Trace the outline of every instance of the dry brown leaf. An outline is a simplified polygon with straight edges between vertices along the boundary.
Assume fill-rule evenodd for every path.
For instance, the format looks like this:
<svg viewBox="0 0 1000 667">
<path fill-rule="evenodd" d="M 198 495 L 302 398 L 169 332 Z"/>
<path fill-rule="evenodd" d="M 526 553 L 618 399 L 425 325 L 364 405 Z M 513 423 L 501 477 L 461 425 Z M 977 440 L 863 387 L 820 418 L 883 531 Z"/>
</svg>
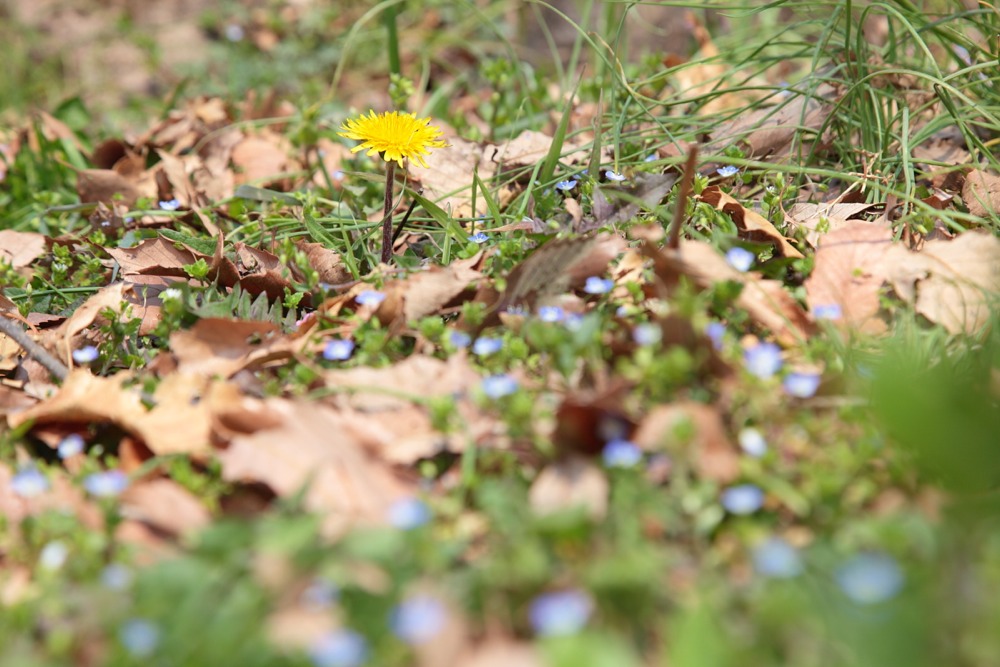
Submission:
<svg viewBox="0 0 1000 667">
<path fill-rule="evenodd" d="M 170 347 L 177 359 L 179 370 L 184 373 L 207 376 L 215 375 L 228 377 L 245 366 L 250 354 L 261 349 L 264 342 L 279 332 L 278 326 L 272 322 L 240 320 L 225 318 L 201 318 L 191 329 L 174 331 L 170 337 Z"/>
<path fill-rule="evenodd" d="M 305 254 L 311 268 L 317 272 L 320 281 L 335 286 L 349 283 L 352 279 L 352 275 L 342 260 L 339 254 L 319 243 L 314 243 L 296 240 L 296 247 Z"/>
<path fill-rule="evenodd" d="M 382 291 L 387 295 L 375 314 L 384 325 L 398 328 L 410 322 L 435 313 L 458 297 L 481 278 L 482 274 L 472 268 L 480 261 L 481 252 L 470 258 L 454 262 L 444 267 L 432 266 L 423 271 L 411 274 L 404 278 L 390 281 Z"/>
<path fill-rule="evenodd" d="M 259 136 L 247 136 L 233 148 L 231 158 L 233 164 L 236 168 L 236 184 L 250 183 L 265 186 L 285 178 L 291 167 L 289 156 L 290 149 L 285 138 L 271 132 L 262 132 Z"/>
<path fill-rule="evenodd" d="M 154 479 L 140 481 L 133 484 L 122 494 L 122 517 L 141 522 L 156 529 L 157 531 L 179 537 L 185 536 L 206 526 L 210 521 L 210 514 L 207 509 L 195 495 L 170 479 Z"/>
<path fill-rule="evenodd" d="M 755 272 L 741 273 L 728 264 L 722 256 L 711 246 L 704 242 L 683 240 L 676 251 L 665 248 L 661 250 L 649 242 L 644 242 L 642 246 L 643 253 L 654 260 L 654 269 L 659 279 L 669 288 L 673 288 L 681 276 L 689 276 L 701 289 L 707 289 L 717 282 L 724 280 L 742 283 L 744 287 L 735 304 L 746 310 L 754 321 L 770 330 L 778 341 L 787 346 L 803 342 L 817 330 L 813 322 L 779 281 L 761 279 Z"/>
<path fill-rule="evenodd" d="M 90 297 L 65 321 L 56 329 L 45 333 L 45 337 L 64 359 L 68 366 L 71 362 L 72 344 L 73 337 L 91 325 L 100 315 L 101 311 L 109 309 L 116 313 L 120 312 L 125 302 L 124 296 L 129 286 L 122 282 L 106 286 Z"/>
<path fill-rule="evenodd" d="M 15 427 L 31 420 L 36 424 L 59 423 L 80 424 L 113 423 L 137 437 L 156 455 L 183 453 L 202 456 L 211 450 L 213 416 L 216 411 L 232 409 L 244 400 L 234 385 L 176 373 L 167 376 L 158 386 L 153 396 L 155 407 L 149 409 L 143 404 L 139 388 L 124 386 L 130 380 L 128 372 L 108 378 L 96 377 L 85 371 L 73 370 L 55 396 L 25 411 L 8 415 L 8 423 Z"/>
<path fill-rule="evenodd" d="M 699 477 L 721 483 L 731 483 L 740 475 L 739 462 L 740 456 L 728 437 L 720 415 L 716 407 L 692 402 L 681 402 L 675 404 L 656 406 L 643 418 L 631 440 L 644 449 L 654 451 L 667 448 L 669 453 L 682 455 L 686 459 L 693 456 L 693 466 Z M 683 452 L 676 452 L 677 428 L 686 424 L 693 426 L 694 432 L 692 440 L 684 445 Z"/>
<path fill-rule="evenodd" d="M 183 266 L 194 263 L 199 257 L 192 250 L 161 237 L 145 240 L 132 248 L 107 248 L 106 250 L 120 265 L 123 275 L 143 274 L 187 278 Z"/>
<path fill-rule="evenodd" d="M 746 208 L 717 186 L 710 186 L 704 190 L 700 196 L 700 200 L 727 214 L 732 218 L 740 233 L 740 237 L 746 240 L 762 243 L 768 243 L 774 246 L 776 252 L 782 257 L 799 258 L 804 257 L 777 229 L 771 222 L 758 213 Z"/>
<path fill-rule="evenodd" d="M 1000 177 L 988 173 L 974 168 L 967 174 L 962 191 L 962 198 L 970 213 L 975 216 L 985 218 L 996 216 L 1000 213 Z"/>
<path fill-rule="evenodd" d="M 546 515 L 561 511 L 582 507 L 592 519 L 599 521 L 606 516 L 608 507 L 609 483 L 603 470 L 587 459 L 577 456 L 569 456 L 550 464 L 536 477 L 529 491 L 529 501 L 534 513 L 541 515 Z"/>
<path fill-rule="evenodd" d="M 704 147 L 703 154 L 721 153 L 725 147 L 735 143 L 745 147 L 748 158 L 773 160 L 794 156 L 803 157 L 813 150 L 817 141 L 824 145 L 830 141 L 829 132 L 818 138 L 814 135 L 823 127 L 834 104 L 840 97 L 839 89 L 826 84 L 820 84 L 812 95 L 796 95 L 777 107 L 762 108 L 735 116 L 731 121 L 720 123 L 713 132 L 714 139 Z M 795 144 L 793 140 L 800 133 L 810 138 Z M 802 90 L 810 84 L 808 80 L 799 83 Z M 817 71 L 816 76 L 829 76 L 829 72 Z"/>
<path fill-rule="evenodd" d="M 264 407 L 282 421 L 280 426 L 247 435 L 237 435 L 226 450 L 220 454 L 224 480 L 235 482 L 261 482 L 283 497 L 298 493 L 305 488 L 304 502 L 306 509 L 324 514 L 324 533 L 335 536 L 356 523 L 383 523 L 391 503 L 413 493 L 413 487 L 393 473 L 390 467 L 370 456 L 355 434 L 345 428 L 346 419 L 335 411 L 320 404 L 272 399 Z"/>
<path fill-rule="evenodd" d="M 411 169 L 410 175 L 423 185 L 426 197 L 451 213 L 452 217 L 472 217 L 486 213 L 487 208 L 483 196 L 478 197 L 476 212 L 472 211 L 471 189 L 473 181 L 473 174 L 478 170 L 479 177 L 485 182 L 491 182 L 496 167 L 483 156 L 483 149 L 479 144 L 456 137 L 450 137 L 448 146 L 431 152 L 425 159 L 429 169 Z"/>
<path fill-rule="evenodd" d="M 880 307 L 879 293 L 888 275 L 887 257 L 892 250 L 892 229 L 871 223 L 853 222 L 846 226 L 823 236 L 816 251 L 814 270 L 805 282 L 806 300 L 812 312 L 822 306 L 839 305 L 843 324 L 870 333 L 885 332 L 886 325 L 877 315 Z"/>
<path fill-rule="evenodd" d="M 488 639 L 483 643 L 474 647 L 458 661 L 457 665 L 461 667 L 543 667 L 548 664 L 533 644 L 526 642 L 504 639 Z"/>
<path fill-rule="evenodd" d="M 895 247 L 888 269 L 888 275 L 897 294 L 914 305 L 917 311 L 931 321 L 942 325 L 951 333 L 976 333 L 988 323 L 1000 295 L 1000 240 L 990 234 L 967 232 L 952 240 L 932 240 L 927 242 L 920 253 L 912 253 L 899 246 Z"/>
<path fill-rule="evenodd" d="M 339 390 L 327 400 L 339 408 L 348 428 L 364 434 L 370 448 L 385 460 L 394 463 L 410 464 L 421 458 L 431 457 L 444 450 L 461 451 L 469 440 L 476 440 L 483 430 L 475 425 L 482 420 L 467 398 L 470 389 L 479 383 L 480 377 L 471 367 L 463 354 L 454 354 L 445 361 L 421 355 L 414 355 L 392 366 L 376 369 L 368 367 L 327 371 L 322 375 L 326 388 Z M 419 403 L 435 398 L 455 397 L 455 410 L 460 423 L 473 432 L 444 434 L 434 429 L 427 407 Z"/>
<path fill-rule="evenodd" d="M 865 213 L 878 206 L 879 204 L 835 202 L 833 203 L 798 203 L 785 213 L 785 218 L 788 223 L 806 230 L 805 239 L 813 248 L 817 246 L 823 234 L 831 232 L 849 225 L 849 220 L 860 217 Z"/>
<path fill-rule="evenodd" d="M 22 268 L 28 266 L 41 255 L 45 254 L 47 247 L 47 237 L 41 234 L 30 232 L 22 232 L 8 229 L 0 230 L 0 260 L 15 269 Z"/>
</svg>

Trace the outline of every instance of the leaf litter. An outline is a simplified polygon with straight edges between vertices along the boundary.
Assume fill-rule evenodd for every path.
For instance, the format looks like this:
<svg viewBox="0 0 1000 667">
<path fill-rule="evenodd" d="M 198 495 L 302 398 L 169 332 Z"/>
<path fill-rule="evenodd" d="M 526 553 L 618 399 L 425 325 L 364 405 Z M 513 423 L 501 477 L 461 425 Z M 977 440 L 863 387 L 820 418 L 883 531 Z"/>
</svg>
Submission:
<svg viewBox="0 0 1000 667">
<path fill-rule="evenodd" d="M 393 503 L 447 487 L 443 480 L 420 482 L 420 464 L 477 450 L 510 452 L 533 471 L 529 494 L 531 510 L 546 517 L 580 510 L 596 523 L 608 515 L 611 483 L 597 456 L 605 442 L 599 425 L 613 421 L 644 453 L 682 462 L 693 478 L 722 486 L 737 481 L 743 472 L 733 430 L 737 363 L 686 314 L 663 313 L 662 303 L 690 289 L 703 296 L 725 283 L 739 287 L 733 302 L 753 330 L 738 345 L 771 338 L 793 358 L 819 333 L 819 312 L 836 305 L 840 327 L 878 336 L 891 328 L 892 309 L 905 304 L 952 334 L 982 332 L 1000 288 L 1000 243 L 991 235 L 970 231 L 905 247 L 880 211 L 885 202 L 798 201 L 787 209 L 788 236 L 737 189 L 711 184 L 696 199 L 732 218 L 742 240 L 772 247 L 776 263 L 810 258 L 815 265 L 802 283 L 764 267 L 739 271 L 711 243 L 690 238 L 665 248 L 660 230 L 626 226 L 656 218 L 679 178 L 673 173 L 638 173 L 623 187 L 594 181 L 589 194 L 568 197 L 560 204 L 576 235 L 539 240 L 545 221 L 515 222 L 491 230 L 495 235 L 541 246 L 501 273 L 499 253 L 484 249 L 446 265 L 354 280 L 341 255 L 319 242 L 296 241 L 309 266 L 297 266 L 273 247 L 225 238 L 225 204 L 244 183 L 292 192 L 320 175 L 295 176 L 310 160 L 280 129 L 247 130 L 222 100 L 200 97 L 137 138 L 108 140 L 89 153 L 92 168 L 76 170 L 77 193 L 99 219 L 131 229 L 154 228 L 161 232 L 130 247 L 103 246 L 106 268 L 121 278 L 76 304 L 56 326 L 43 326 L 40 312 L 21 317 L 16 304 L 0 294 L 1 316 L 10 321 L 39 323 L 28 335 L 73 370 L 59 387 L 9 335 L 0 333 L 0 410 L 11 428 L 26 429 L 51 447 L 56 433 L 118 429 L 120 468 L 141 475 L 121 498 L 126 533 L 152 544 L 176 544 L 211 521 L 213 513 L 194 495 L 167 477 L 153 457 L 182 456 L 198 464 L 219 461 L 222 479 L 237 490 L 264 487 L 278 499 L 301 498 L 305 508 L 320 515 L 325 536 L 342 537 L 354 526 L 385 525 Z M 452 332 L 483 333 L 511 316 L 534 318 L 541 307 L 574 299 L 577 315 L 599 313 L 601 298 L 584 285 L 609 274 L 611 295 L 643 315 L 658 333 L 658 350 L 687 350 L 697 362 L 707 389 L 698 401 L 682 394 L 639 403 L 640 382 L 578 363 L 565 375 L 524 367 L 511 375 L 555 414 L 518 432 L 481 393 L 485 363 L 424 336 L 418 321 L 435 316 Z M 196 286 L 188 267 L 205 261 L 214 290 L 243 292 L 276 304 L 295 291 L 311 269 L 337 292 L 313 303 L 313 292 L 303 292 L 294 329 L 273 321 L 205 316 L 169 332 L 158 357 L 145 368 L 89 367 L 74 361 L 73 351 L 109 339 L 108 318 L 128 307 L 142 322 L 139 335 L 151 335 L 163 319 L 163 289 Z M 506 215 L 523 190 L 529 172 L 549 154 L 553 134 L 529 130 L 506 142 L 472 142 L 453 135 L 449 146 L 428 156 L 429 169 L 407 174 L 455 219 L 489 214 L 485 198 L 472 199 L 473 174 L 496 190 L 492 195 Z M 749 158 L 781 163 L 830 146 L 828 115 L 845 91 L 820 71 L 768 105 L 715 126 L 705 150 L 714 159 L 727 146 L 741 146 Z M 50 492 L 30 501 L 10 494 L 11 467 L 0 463 L 0 502 L 8 519 L 25 517 L 46 507 L 72 508 L 86 525 L 101 525 L 97 507 L 56 467 Z M 316 365 L 326 342 L 362 335 L 372 327 L 391 338 L 415 341 L 411 352 L 343 367 Z M 676 86 L 692 99 L 711 94 L 708 112 L 744 108 L 750 100 L 745 91 L 727 92 L 721 64 L 683 69 Z M 54 242 L 43 234 L 2 230 L 0 248 L 5 265 L 27 275 L 39 267 Z M 1000 209 L 996 175 L 971 167 L 958 187 L 967 215 L 988 220 Z M 462 652 L 470 664 L 493 664 L 514 656 L 529 664 L 540 661 L 530 646 L 495 636 L 474 648 L 460 641 L 445 653 L 449 662 Z M 966 166 L 969 156 L 940 137 L 913 152 L 917 160 Z M 292 362 L 310 371 L 302 387 L 271 396 L 262 387 Z M 596 332 L 610 359 L 626 359 L 644 346 L 614 330 Z M 564 143 L 559 167 L 575 171 L 594 157 L 585 134 Z M 533 439 L 550 440 L 559 450 L 543 463 L 517 449 Z M 321 157 L 329 173 L 339 170 L 349 156 L 341 144 L 329 144 Z M 49 115 L 41 115 L 42 128 L 50 135 L 77 142 L 74 132 Z M 184 242 L 178 234 L 194 226 L 215 239 L 211 246 Z M 378 306 L 362 307 L 356 296 L 380 283 Z M 702 28 L 699 55 L 709 61 L 719 54 Z M 478 304 L 486 311 L 479 324 L 468 324 L 466 308 Z M 167 207 L 124 215 L 139 203 L 175 202 Z M 452 426 L 443 429 L 433 410 L 446 403 Z M 932 184 L 958 192 L 955 184 L 937 178 Z"/>
</svg>

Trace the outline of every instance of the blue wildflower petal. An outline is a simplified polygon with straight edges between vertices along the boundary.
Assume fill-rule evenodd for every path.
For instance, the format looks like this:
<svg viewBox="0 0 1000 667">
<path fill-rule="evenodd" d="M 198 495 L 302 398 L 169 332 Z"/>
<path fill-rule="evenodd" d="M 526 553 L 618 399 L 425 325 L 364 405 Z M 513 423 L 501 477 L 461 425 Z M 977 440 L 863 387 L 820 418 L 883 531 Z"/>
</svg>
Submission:
<svg viewBox="0 0 1000 667">
<path fill-rule="evenodd" d="M 732 514 L 739 515 L 751 514 L 757 511 L 763 506 L 764 494 L 760 488 L 752 484 L 743 484 L 727 488 L 721 493 L 720 501 L 724 508 Z"/>
<path fill-rule="evenodd" d="M 562 591 L 545 593 L 535 598 L 529 607 L 529 619 L 535 633 L 540 636 L 563 636 L 575 634 L 585 626 L 593 610 L 593 602 L 587 594 L 581 591 L 572 589 Z"/>
<path fill-rule="evenodd" d="M 902 589 L 904 582 L 904 575 L 896 561 L 890 556 L 879 553 L 867 553 L 854 556 L 836 571 L 835 580 L 845 595 L 855 603 L 867 605 L 880 603 L 892 598 Z"/>
</svg>

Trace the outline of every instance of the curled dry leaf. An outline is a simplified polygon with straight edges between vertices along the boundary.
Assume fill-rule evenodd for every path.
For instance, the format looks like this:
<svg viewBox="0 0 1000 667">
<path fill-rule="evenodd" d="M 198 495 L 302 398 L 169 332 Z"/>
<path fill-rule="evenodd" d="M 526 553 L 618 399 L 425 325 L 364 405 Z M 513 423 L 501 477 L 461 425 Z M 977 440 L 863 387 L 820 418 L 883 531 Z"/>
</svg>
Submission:
<svg viewBox="0 0 1000 667">
<path fill-rule="evenodd" d="M 375 315 L 386 327 L 399 328 L 407 323 L 438 312 L 461 295 L 482 277 L 481 273 L 472 268 L 479 262 L 482 253 L 478 253 L 467 260 L 456 261 L 445 267 L 432 266 L 427 269 L 390 282 L 382 289 L 386 296 Z"/>
<path fill-rule="evenodd" d="M 31 420 L 36 424 L 59 423 L 79 424 L 112 423 L 140 439 L 154 455 L 185 453 L 193 455 L 205 455 L 211 450 L 213 413 L 240 405 L 244 399 L 234 385 L 178 373 L 169 374 L 158 386 L 152 398 L 156 406 L 148 410 L 143 403 L 139 387 L 125 386 L 132 379 L 127 372 L 108 378 L 96 377 L 85 371 L 74 370 L 54 396 L 25 411 L 8 415 L 8 422 L 13 428 Z"/>
<path fill-rule="evenodd" d="M 545 468 L 534 481 L 529 492 L 529 503 L 536 514 L 545 515 L 576 508 L 583 508 L 592 519 L 599 521 L 606 516 L 608 507 L 609 482 L 603 470 L 587 459 L 577 456 L 569 456 L 556 461 Z"/>
<path fill-rule="evenodd" d="M 265 186 L 285 178 L 292 167 L 289 157 L 292 149 L 287 140 L 282 136 L 266 130 L 255 136 L 247 136 L 232 149 L 231 160 L 236 169 L 236 185 L 247 183 Z"/>
<path fill-rule="evenodd" d="M 815 311 L 819 306 L 840 306 L 842 324 L 870 333 L 885 332 L 886 324 L 877 317 L 880 308 L 879 297 L 881 288 L 888 276 L 887 258 L 893 250 L 891 229 L 872 223 L 853 222 L 823 236 L 816 251 L 814 270 L 805 282 L 806 300 L 811 310 Z"/>
<path fill-rule="evenodd" d="M 700 196 L 700 200 L 717 209 L 726 213 L 732 218 L 738 229 L 741 238 L 755 242 L 772 244 L 779 256 L 791 258 L 803 258 L 802 253 L 792 246 L 770 221 L 754 211 L 746 208 L 717 186 L 710 186 L 704 190 Z"/>
<path fill-rule="evenodd" d="M 721 416 L 716 408 L 703 404 L 691 402 L 681 402 L 676 404 L 656 406 L 643 418 L 631 440 L 644 449 L 654 451 L 666 448 L 670 454 L 678 454 L 691 461 L 699 477 L 721 483 L 730 483 L 740 475 L 739 454 L 728 437 Z M 678 442 L 678 430 L 693 427 L 693 438 L 688 442 Z M 682 446 L 682 452 L 677 451 L 678 445 Z"/>
<path fill-rule="evenodd" d="M 269 486 L 278 496 L 285 497 L 304 491 L 305 508 L 324 515 L 324 532 L 331 536 L 339 534 L 356 523 L 384 523 L 388 509 L 393 502 L 414 492 L 413 486 L 397 476 L 387 464 L 377 460 L 366 451 L 362 434 L 356 433 L 341 414 L 320 404 L 275 399 L 266 402 L 264 409 L 272 413 L 281 425 L 251 434 L 236 436 L 220 457 L 224 479 L 233 482 L 258 482 Z"/>
<path fill-rule="evenodd" d="M 479 144 L 451 136 L 448 140 L 449 145 L 435 150 L 425 157 L 428 169 L 416 169 L 410 174 L 423 185 L 425 196 L 436 203 L 455 217 L 472 217 L 486 213 L 487 207 L 481 195 L 477 202 L 477 210 L 473 213 L 471 191 L 474 180 L 473 175 L 476 171 L 484 182 L 490 182 L 495 171 L 495 165 L 484 157 L 482 148 Z"/>
<path fill-rule="evenodd" d="M 116 313 L 120 312 L 125 300 L 124 296 L 129 287 L 124 283 L 115 283 L 101 289 L 89 298 L 66 320 L 56 329 L 46 333 L 46 338 L 59 353 L 69 366 L 72 350 L 72 338 L 92 324 L 99 317 L 101 312 L 108 309 Z"/>
</svg>

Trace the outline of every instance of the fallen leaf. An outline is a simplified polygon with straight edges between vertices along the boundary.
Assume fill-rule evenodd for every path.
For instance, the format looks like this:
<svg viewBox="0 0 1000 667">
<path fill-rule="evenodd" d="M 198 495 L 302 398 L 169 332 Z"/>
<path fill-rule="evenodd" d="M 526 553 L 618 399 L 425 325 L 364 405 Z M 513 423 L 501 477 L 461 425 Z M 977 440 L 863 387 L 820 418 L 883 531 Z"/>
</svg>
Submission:
<svg viewBox="0 0 1000 667">
<path fill-rule="evenodd" d="M 243 399 L 235 385 L 178 373 L 170 374 L 161 381 L 152 397 L 155 406 L 149 410 L 143 403 L 139 387 L 126 386 L 130 379 L 128 372 L 107 378 L 97 377 L 84 370 L 73 370 L 53 397 L 25 411 L 8 415 L 8 422 L 13 428 L 30 421 L 38 425 L 51 423 L 92 424 L 112 423 L 140 439 L 154 455 L 185 453 L 196 456 L 206 455 L 212 448 L 213 413 L 240 404 Z"/>
<path fill-rule="evenodd" d="M 814 269 L 805 282 L 806 300 L 812 312 L 819 307 L 837 305 L 841 311 L 841 321 L 844 325 L 871 333 L 880 333 L 886 330 L 886 324 L 877 317 L 880 308 L 879 293 L 888 276 L 887 256 L 892 250 L 892 231 L 887 227 L 872 223 L 853 222 L 823 236 L 816 251 Z"/>
<path fill-rule="evenodd" d="M 421 355 L 413 355 L 394 365 L 381 368 L 359 367 L 351 369 L 326 371 L 322 376 L 325 386 L 336 392 L 326 400 L 338 408 L 347 428 L 364 433 L 369 450 L 390 463 L 411 464 L 421 458 L 429 458 L 444 451 L 461 452 L 468 441 L 475 441 L 486 431 L 476 423 L 482 422 L 468 398 L 469 390 L 480 383 L 480 376 L 470 366 L 464 354 L 454 354 L 445 361 Z M 434 428 L 426 401 L 436 398 L 453 400 L 456 421 L 466 427 L 455 433 L 445 434 Z"/>
<path fill-rule="evenodd" d="M 962 189 L 962 198 L 970 213 L 975 216 L 985 218 L 996 216 L 1000 213 L 1000 177 L 985 172 L 974 168 L 966 176 L 965 183 Z"/>
<path fill-rule="evenodd" d="M 161 532 L 180 537 L 189 535 L 205 527 L 210 522 L 210 514 L 205 506 L 195 495 L 170 479 L 153 479 L 139 481 L 129 486 L 121 496 L 121 513 L 124 518 L 140 522 Z"/>
<path fill-rule="evenodd" d="M 580 234 L 605 226 L 615 227 L 631 220 L 642 210 L 654 211 L 676 182 L 678 176 L 670 174 L 640 174 L 627 187 L 611 188 L 594 185 L 592 215 L 585 218 L 573 228 Z"/>
<path fill-rule="evenodd" d="M 583 508 L 591 518 L 598 521 L 606 517 L 608 506 L 609 483 L 603 470 L 587 459 L 577 456 L 569 456 L 561 459 L 547 466 L 536 478 L 532 484 L 529 493 L 529 500 L 532 510 L 539 515 L 546 515 L 561 511 L 577 508 Z"/>
<path fill-rule="evenodd" d="M 805 240 L 815 248 L 818 244 L 822 235 L 849 225 L 851 219 L 860 219 L 862 215 L 881 205 L 879 204 L 836 202 L 832 203 L 797 203 L 785 212 L 785 219 L 788 224 L 806 229 Z"/>
<path fill-rule="evenodd" d="M 909 252 L 900 246 L 894 248 L 894 260 L 889 263 L 888 273 L 897 294 L 914 305 L 917 311 L 931 321 L 943 325 L 949 332 L 975 334 L 988 324 L 1000 291 L 1000 240 L 990 234 L 967 232 L 951 240 L 932 240 L 927 242 L 920 253 Z"/>
<path fill-rule="evenodd" d="M 30 232 L 22 232 L 3 228 L 0 232 L 0 260 L 11 267 L 17 269 L 29 266 L 36 259 L 46 253 L 48 241 L 46 235 Z"/>
<path fill-rule="evenodd" d="M 290 149 L 284 136 L 265 131 L 256 136 L 247 136 L 232 149 L 231 161 L 236 168 L 236 184 L 251 183 L 255 185 L 266 186 L 285 178 L 292 167 L 289 159 Z"/>
<path fill-rule="evenodd" d="M 181 372 L 195 375 L 228 377 L 245 366 L 249 356 L 280 331 L 279 327 L 271 322 L 222 318 L 201 318 L 191 329 L 174 331 L 170 336 L 170 347 L 178 361 L 178 367 Z"/>
<path fill-rule="evenodd" d="M 410 274 L 404 278 L 391 281 L 381 290 L 387 295 L 374 315 L 386 326 L 397 329 L 407 323 L 435 313 L 458 297 L 483 277 L 481 273 L 471 268 L 479 262 L 482 253 L 478 253 L 469 259 L 456 261 L 444 267 L 432 266 L 422 271 Z"/>
<path fill-rule="evenodd" d="M 778 341 L 786 345 L 798 344 L 808 339 L 816 330 L 815 324 L 779 281 L 763 279 L 753 272 L 741 273 L 727 263 L 723 257 L 709 244 L 697 241 L 682 240 L 677 251 L 666 248 L 660 249 L 648 241 L 644 241 L 641 248 L 645 255 L 653 259 L 656 275 L 668 289 L 674 289 L 682 275 L 691 278 L 700 289 L 707 289 L 720 280 L 734 281 L 745 285 L 736 302 L 737 306 L 746 310 L 754 321 L 770 330 Z"/>
<path fill-rule="evenodd" d="M 772 244 L 779 256 L 793 258 L 803 258 L 802 253 L 792 246 L 771 222 L 758 213 L 744 207 L 727 193 L 723 192 L 719 186 L 710 186 L 702 192 L 699 198 L 703 202 L 729 215 L 737 226 L 741 238 L 754 242 Z"/>
<path fill-rule="evenodd" d="M 739 454 L 727 435 L 721 416 L 715 407 L 687 401 L 673 404 L 656 406 L 650 410 L 640 423 L 632 438 L 633 442 L 645 450 L 652 451 L 666 450 L 672 455 L 691 460 L 694 469 L 700 478 L 724 484 L 734 481 L 740 475 Z M 692 437 L 687 443 L 679 440 L 679 429 L 687 430 L 692 429 Z"/>
<path fill-rule="evenodd" d="M 57 328 L 45 333 L 45 337 L 55 349 L 57 349 L 67 365 L 71 365 L 72 361 L 73 337 L 87 328 L 96 320 L 105 309 L 109 309 L 115 313 L 119 313 L 123 307 L 125 291 L 129 289 L 125 283 L 120 282 L 106 286 L 90 297 L 74 311 L 72 315 Z"/>
<path fill-rule="evenodd" d="M 235 482 L 256 482 L 265 484 L 282 498 L 304 491 L 304 508 L 324 515 L 324 532 L 331 536 L 340 534 L 350 526 L 360 523 L 384 523 L 388 509 L 394 501 L 413 494 L 414 488 L 392 472 L 391 468 L 368 454 L 356 435 L 345 428 L 345 418 L 332 409 L 316 403 L 270 399 L 263 408 L 281 419 L 281 425 L 248 435 L 237 435 L 226 450 L 219 455 L 224 480 Z"/>
<path fill-rule="evenodd" d="M 526 642 L 521 642 L 510 639 L 488 639 L 473 648 L 456 663 L 461 667 L 543 667 L 549 663 L 545 660 L 533 644 Z"/>
</svg>

